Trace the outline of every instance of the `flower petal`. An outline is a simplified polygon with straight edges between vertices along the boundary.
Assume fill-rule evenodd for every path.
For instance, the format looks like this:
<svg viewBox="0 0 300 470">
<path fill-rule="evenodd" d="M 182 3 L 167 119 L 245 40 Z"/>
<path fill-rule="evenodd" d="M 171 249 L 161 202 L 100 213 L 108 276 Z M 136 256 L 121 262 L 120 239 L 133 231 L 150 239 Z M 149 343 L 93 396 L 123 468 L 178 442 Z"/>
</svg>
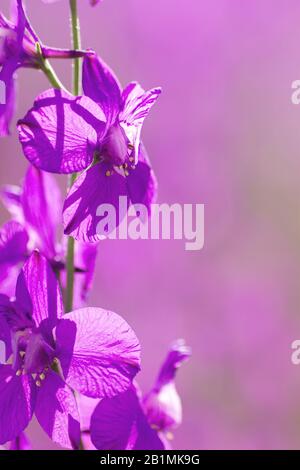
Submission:
<svg viewBox="0 0 300 470">
<path fill-rule="evenodd" d="M 76 308 L 80 308 L 84 306 L 87 301 L 88 295 L 92 286 L 95 270 L 98 244 L 94 243 L 95 244 L 78 242 L 75 247 L 75 265 L 76 269 L 75 276 L 74 299 L 74 305 Z"/>
<path fill-rule="evenodd" d="M 61 220 L 61 213 L 62 203 L 60 190 L 53 176 L 42 171 L 30 165 L 26 174 L 23 187 L 23 193 L 21 197 L 21 201 L 24 213 L 24 217 L 30 229 L 31 235 L 35 247 L 40 249 L 45 256 L 50 260 L 54 258 L 56 254 L 56 233 L 57 227 Z"/>
<path fill-rule="evenodd" d="M 92 99 L 99 104 L 104 112 L 107 119 L 107 125 L 109 126 L 115 122 L 119 113 L 121 105 L 121 87 L 114 73 L 104 62 L 101 58 L 92 52 L 84 57 L 83 64 L 83 86 L 84 94 Z"/>
<path fill-rule="evenodd" d="M 20 271 L 21 265 L 25 260 L 27 256 L 28 235 L 25 229 L 18 222 L 10 221 L 3 226 L 0 230 L 0 280 L 1 292 L 11 296 L 15 294 L 16 281 Z"/>
<path fill-rule="evenodd" d="M 170 349 L 165 360 L 162 365 L 155 386 L 155 390 L 159 390 L 162 386 L 174 380 L 178 369 L 182 364 L 182 363 L 190 358 L 191 354 L 191 348 L 186 345 L 184 340 L 180 339 L 172 344 Z"/>
<path fill-rule="evenodd" d="M 150 110 L 156 101 L 161 92 L 161 88 L 154 88 L 146 92 L 138 83 L 132 81 L 124 90 L 122 96 L 123 104 L 123 108 L 119 115 L 120 122 L 129 140 L 134 147 L 133 156 L 135 158 L 135 162 L 137 163 L 142 125 Z"/>
<path fill-rule="evenodd" d="M 64 230 L 67 235 L 72 236 L 76 239 L 85 242 L 95 242 L 103 239 L 103 234 L 97 232 L 97 226 L 101 219 L 101 216 L 97 216 L 98 207 L 102 204 L 110 204 L 115 208 L 116 214 L 116 219 L 113 225 L 114 230 L 126 212 L 120 215 L 119 208 L 119 196 L 127 196 L 127 191 L 125 177 L 115 172 L 109 176 L 106 176 L 107 167 L 103 163 L 98 163 L 79 176 L 70 190 L 65 202 L 63 211 Z"/>
<path fill-rule="evenodd" d="M 158 429 L 162 431 L 172 430 L 180 425 L 182 421 L 182 406 L 180 397 L 176 389 L 175 382 L 175 378 L 177 370 L 185 360 L 189 358 L 191 354 L 190 348 L 186 346 L 184 340 L 178 340 L 173 344 L 161 369 L 157 380 L 153 389 L 143 398 L 143 406 L 149 422 Z"/>
<path fill-rule="evenodd" d="M 73 388 L 84 395 L 94 398 L 112 397 L 128 389 L 134 377 L 140 369 L 140 346 L 136 335 L 127 323 L 118 314 L 98 308 L 87 308 L 74 311 L 65 315 L 56 328 L 57 356 L 60 360 L 66 382 Z"/>
<path fill-rule="evenodd" d="M 23 210 L 21 202 L 22 189 L 18 186 L 14 185 L 5 185 L 0 193 L 0 197 L 4 205 L 11 215 L 14 220 L 24 225 L 24 219 Z"/>
<path fill-rule="evenodd" d="M 52 330 L 56 325 L 58 319 L 62 317 L 63 313 L 63 303 L 58 282 L 54 273 L 48 261 L 39 252 L 34 251 L 24 266 L 17 282 L 16 295 L 17 301 L 22 307 L 24 311 L 30 312 L 36 325 L 48 339 L 52 337 Z"/>
<path fill-rule="evenodd" d="M 139 149 L 139 153 L 138 162 L 134 170 L 129 170 L 129 174 L 126 181 L 128 192 L 130 199 L 133 204 L 142 204 L 146 206 L 150 215 L 151 208 L 151 204 L 155 202 L 157 194 L 157 181 L 154 173 L 151 166 L 145 147 L 141 144 Z"/>
<path fill-rule="evenodd" d="M 96 408 L 91 419 L 91 439 L 93 443 L 98 450 L 163 450 L 164 446 L 157 434 L 150 426 L 143 412 L 137 394 L 132 386 L 128 391 L 114 398 L 102 400 Z"/>
<path fill-rule="evenodd" d="M 9 325 L 7 320 L 7 316 L 9 313 L 11 309 L 11 303 L 9 299 L 6 295 L 0 294 L 0 341 L 3 341 L 5 345 L 5 357 L 7 361 L 8 359 L 12 353 L 11 336 L 11 329 Z"/>
<path fill-rule="evenodd" d="M 55 372 L 50 371 L 38 392 L 35 413 L 40 425 L 53 441 L 68 449 L 78 449 L 80 438 L 80 433 L 79 416 L 75 398 L 73 392 Z"/>
<path fill-rule="evenodd" d="M 9 60 L 6 60 L 0 72 L 0 137 L 6 136 L 10 134 L 10 125 L 15 109 L 16 92 L 15 89 L 15 79 L 14 75 L 16 71 L 17 67 L 17 61 L 13 58 Z"/>
<path fill-rule="evenodd" d="M 98 141 L 105 132 L 105 117 L 99 106 L 87 97 L 75 97 L 61 90 L 50 89 L 39 96 L 36 100 L 33 107 L 18 124 L 19 137 L 26 158 L 35 166 L 43 170 L 55 173 L 70 173 L 81 171 L 89 166 L 93 159 L 93 155 Z"/>
<path fill-rule="evenodd" d="M 6 265 L 4 264 L 14 265 L 24 261 L 27 254 L 28 235 L 25 229 L 18 222 L 12 221 L 8 221 L 0 230 L 0 265 Z"/>
<path fill-rule="evenodd" d="M 0 365 L 0 444 L 3 444 L 14 439 L 16 437 L 26 428 L 32 416 L 36 398 L 36 392 L 32 378 L 26 375 L 20 376 L 21 377 L 16 376 L 10 365 Z"/>
<path fill-rule="evenodd" d="M 22 1 L 18 0 L 13 2 L 12 19 L 12 23 L 7 21 L 2 15 L 2 25 L 5 29 L 5 36 L 3 40 L 3 50 L 1 55 L 3 55 L 2 61 L 4 61 L 3 66 L 0 72 L 0 136 L 5 136 L 9 134 L 9 126 L 15 110 L 16 93 L 15 88 L 15 73 L 18 67 L 22 52 L 23 39 L 25 34 L 26 20 L 23 8 Z M 8 55 L 6 50 L 7 44 L 13 42 L 13 53 L 11 53 L 11 47 Z"/>
</svg>

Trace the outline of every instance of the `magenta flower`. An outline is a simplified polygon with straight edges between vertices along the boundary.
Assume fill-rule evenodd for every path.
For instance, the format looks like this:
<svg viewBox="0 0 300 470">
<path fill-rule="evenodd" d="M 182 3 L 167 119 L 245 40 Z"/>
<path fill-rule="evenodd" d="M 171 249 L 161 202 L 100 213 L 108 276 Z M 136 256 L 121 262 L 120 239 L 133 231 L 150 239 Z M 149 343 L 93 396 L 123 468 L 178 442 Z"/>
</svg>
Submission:
<svg viewBox="0 0 300 470">
<path fill-rule="evenodd" d="M 13 220 L 5 224 L 0 231 L 0 290 L 10 296 L 14 295 L 15 281 L 23 263 L 28 256 L 34 249 L 38 249 L 48 260 L 55 271 L 61 273 L 61 281 L 64 282 L 65 255 L 66 249 L 65 243 L 58 243 L 57 230 L 61 222 L 62 200 L 60 190 L 55 179 L 51 174 L 43 172 L 30 165 L 26 173 L 22 187 L 9 185 L 5 186 L 2 192 L 2 200 L 5 206 L 12 216 Z M 86 303 L 88 294 L 92 286 L 97 252 L 97 244 L 77 243 L 75 249 L 75 292 L 74 306 L 81 307 Z"/>
<path fill-rule="evenodd" d="M 25 429 L 34 413 L 42 427 L 54 441 L 67 448 L 78 448 L 80 434 L 79 417 L 73 389 L 84 395 L 97 398 L 112 397 L 127 390 L 140 367 L 140 349 L 138 341 L 134 333 L 125 321 L 115 313 L 96 308 L 89 308 L 73 311 L 63 316 L 63 305 L 57 280 L 48 262 L 38 252 L 34 252 L 26 263 L 18 279 L 16 291 L 16 298 L 13 302 L 5 296 L 0 296 L 0 309 L 1 337 L 7 348 L 13 352 L 12 364 L 0 365 L 0 444 L 12 440 Z"/>
<path fill-rule="evenodd" d="M 39 45 L 43 58 L 63 58 L 81 56 L 85 53 L 81 51 L 74 51 L 47 47 L 43 45 L 31 25 L 26 15 L 22 0 L 12 0 L 12 12 L 10 21 L 0 12 L 0 67 L 2 67 L 0 74 L 0 80 L 5 84 L 5 102 L 0 101 L 0 136 L 5 136 L 9 134 L 9 126 L 14 113 L 16 97 L 15 76 L 17 70 L 22 67 L 41 68 L 40 57 L 37 51 L 37 42 Z"/>
<path fill-rule="evenodd" d="M 27 170 L 22 188 L 10 185 L 4 187 L 1 196 L 3 202 L 13 219 L 4 225 L 0 231 L 0 291 L 10 296 L 14 295 L 15 283 L 18 275 L 25 260 L 34 249 L 38 249 L 49 261 L 55 269 L 62 269 L 63 265 L 60 258 L 63 254 L 57 242 L 56 237 L 57 228 L 60 221 L 59 209 L 62 205 L 60 191 L 52 175 L 44 173 L 31 166 Z"/>
<path fill-rule="evenodd" d="M 85 171 L 80 174 L 69 192 L 64 205 L 64 223 L 65 233 L 79 240 L 94 242 L 100 240 L 102 234 L 97 234 L 97 227 L 100 217 L 96 215 L 99 204 L 108 203 L 115 206 L 119 223 L 121 216 L 118 212 L 119 206 L 119 196 L 127 196 L 132 203 L 142 203 L 149 207 L 156 194 L 156 181 L 144 148 L 140 143 L 140 135 L 144 120 L 161 91 L 158 87 L 146 92 L 136 83 L 130 83 L 122 93 L 119 84 L 111 70 L 94 54 L 90 53 L 84 58 L 83 73 L 83 87 L 86 96 L 76 97 L 59 90 L 48 90 L 37 98 L 33 107 L 19 123 L 19 136 L 25 156 L 35 166 L 45 171 L 57 173 L 69 173 Z"/>
<path fill-rule="evenodd" d="M 5 186 L 2 191 L 1 197 L 4 204 L 14 220 L 20 223 L 27 231 L 29 238 L 29 250 L 38 249 L 50 261 L 54 264 L 58 259 L 61 249 L 57 241 L 57 232 L 61 219 L 60 210 L 62 206 L 62 200 L 61 193 L 56 181 L 52 175 L 40 171 L 32 166 L 29 166 L 25 175 L 22 187 L 9 185 Z"/>
<path fill-rule="evenodd" d="M 153 388 L 143 399 L 143 407 L 148 418 L 152 425 L 160 432 L 165 433 L 171 431 L 180 425 L 182 421 L 182 408 L 180 396 L 177 392 L 175 382 L 176 373 L 181 364 L 191 356 L 191 349 L 185 345 L 184 340 L 177 340 L 172 346 L 162 366 L 155 384 Z"/>
<path fill-rule="evenodd" d="M 0 103 L 0 136 L 4 136 L 9 134 L 9 125 L 13 115 L 15 107 L 15 80 L 14 76 L 17 69 L 23 62 L 29 59 L 23 47 L 25 36 L 27 39 L 26 32 L 26 19 L 21 1 L 14 1 L 13 6 L 12 17 L 11 21 L 7 20 L 0 12 L 0 30 L 2 37 L 0 44 L 0 65 L 2 68 L 0 72 L 0 80 L 5 84 L 5 103 Z M 28 38 L 28 44 L 30 44 L 29 37 Z"/>
<path fill-rule="evenodd" d="M 90 425 L 91 439 L 96 448 L 100 450 L 159 450 L 169 447 L 167 440 L 170 431 L 179 425 L 182 419 L 181 402 L 175 386 L 175 375 L 178 368 L 184 360 L 190 357 L 191 353 L 190 349 L 186 347 L 183 341 L 177 341 L 170 350 L 160 372 L 157 380 L 152 390 L 144 399 L 140 397 L 139 391 L 133 386 L 124 393 L 112 399 L 104 399 L 99 402 L 92 415 Z"/>
<path fill-rule="evenodd" d="M 28 235 L 24 227 L 17 222 L 13 221 L 8 221 L 0 230 L 0 280 L 1 292 L 9 295 L 13 295 L 15 290 L 15 282 L 21 268 L 27 256 Z"/>
</svg>

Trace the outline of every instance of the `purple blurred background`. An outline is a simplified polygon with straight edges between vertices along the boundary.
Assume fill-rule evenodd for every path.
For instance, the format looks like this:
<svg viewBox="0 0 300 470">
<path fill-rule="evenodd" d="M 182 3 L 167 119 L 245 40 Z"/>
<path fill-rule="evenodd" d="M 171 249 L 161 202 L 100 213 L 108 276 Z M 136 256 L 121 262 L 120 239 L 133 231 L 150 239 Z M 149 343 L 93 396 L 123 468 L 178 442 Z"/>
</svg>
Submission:
<svg viewBox="0 0 300 470">
<path fill-rule="evenodd" d="M 254 0 L 247 2 L 236 0 L 106 0 L 96 8 L 89 8 L 87 0 L 80 0 L 83 46 L 96 49 L 117 73 L 123 85 L 136 79 L 146 88 L 161 84 L 164 92 L 145 124 L 143 137 L 159 180 L 159 202 L 204 203 L 206 208 L 206 246 L 201 252 L 186 252 L 182 241 L 106 241 L 100 246 L 96 280 L 90 301 L 91 305 L 106 307 L 123 315 L 136 330 L 143 346 L 143 369 L 138 380 L 145 392 L 150 388 L 170 342 L 182 336 L 193 348 L 193 359 L 179 371 L 177 384 L 184 404 L 184 422 L 175 434 L 174 447 L 183 449 L 300 448 L 300 368 L 291 364 L 291 341 L 300 338 L 300 107 L 291 104 L 291 82 L 300 78 L 300 5 L 298 0 Z M 62 47 L 69 46 L 68 0 L 47 6 L 39 0 L 27 0 L 28 11 L 33 24 L 45 44 Z M 0 184 L 19 183 L 27 167 L 14 131 L 12 138 L 0 140 Z M 18 117 L 23 116 L 37 94 L 49 86 L 41 74 L 22 70 L 19 74 L 19 94 Z M 36 449 L 46 447 L 50 441 L 32 425 L 29 432 Z M 66 84 L 71 83 L 70 63 L 54 63 Z M 9 215 L 1 208 L 0 223 L 4 222 Z M 6 12 L 9 0 L 1 0 L 1 6 Z"/>
</svg>

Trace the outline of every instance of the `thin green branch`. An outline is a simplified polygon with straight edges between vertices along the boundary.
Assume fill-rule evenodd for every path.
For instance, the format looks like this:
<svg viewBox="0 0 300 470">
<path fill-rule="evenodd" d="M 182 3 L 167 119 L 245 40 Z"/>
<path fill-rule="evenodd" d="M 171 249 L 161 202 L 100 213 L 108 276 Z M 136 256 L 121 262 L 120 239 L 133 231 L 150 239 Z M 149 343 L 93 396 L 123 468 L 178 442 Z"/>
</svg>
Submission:
<svg viewBox="0 0 300 470">
<path fill-rule="evenodd" d="M 65 307 L 67 312 L 72 310 L 73 306 L 74 288 L 74 275 L 75 269 L 74 265 L 75 243 L 74 239 L 71 237 L 68 238 L 67 255 L 67 278 L 66 299 L 66 303 Z M 73 49 L 77 50 L 81 49 L 80 28 L 80 24 L 78 14 L 77 4 L 77 0 L 70 0 L 71 21 L 72 29 Z M 81 59 L 77 57 L 74 61 L 73 78 L 73 93 L 76 97 L 81 93 Z M 69 188 L 72 186 L 76 178 L 76 174 L 72 174 L 70 178 L 69 183 Z"/>
</svg>

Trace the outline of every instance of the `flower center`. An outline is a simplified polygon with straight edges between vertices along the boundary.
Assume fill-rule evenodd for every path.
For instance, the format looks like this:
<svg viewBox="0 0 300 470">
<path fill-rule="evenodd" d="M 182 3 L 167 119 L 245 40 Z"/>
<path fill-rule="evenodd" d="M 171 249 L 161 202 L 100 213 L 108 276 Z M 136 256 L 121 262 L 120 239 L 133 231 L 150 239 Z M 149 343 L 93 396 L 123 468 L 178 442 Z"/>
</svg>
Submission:
<svg viewBox="0 0 300 470">
<path fill-rule="evenodd" d="M 46 375 L 52 365 L 56 361 L 53 348 L 48 344 L 40 333 L 36 333 L 29 329 L 20 331 L 15 334 L 14 342 L 15 342 L 14 366 L 16 370 L 16 375 L 19 376 L 22 374 L 31 374 L 37 386 L 40 386 L 42 381 L 46 378 Z"/>
</svg>

